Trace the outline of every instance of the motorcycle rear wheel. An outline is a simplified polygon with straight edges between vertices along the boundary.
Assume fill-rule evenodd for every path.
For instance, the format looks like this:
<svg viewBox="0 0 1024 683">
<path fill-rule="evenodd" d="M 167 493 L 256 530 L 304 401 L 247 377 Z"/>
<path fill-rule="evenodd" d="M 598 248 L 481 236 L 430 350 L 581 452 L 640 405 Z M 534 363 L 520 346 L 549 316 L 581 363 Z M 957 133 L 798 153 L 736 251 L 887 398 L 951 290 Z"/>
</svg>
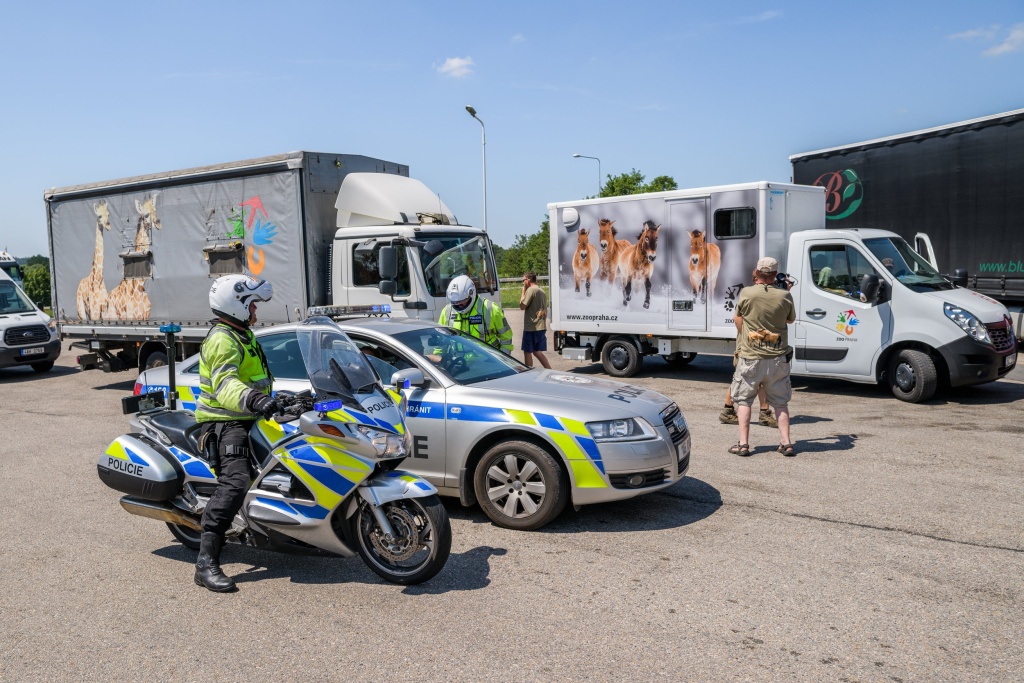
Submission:
<svg viewBox="0 0 1024 683">
<path fill-rule="evenodd" d="M 179 525 L 168 522 L 166 524 L 174 537 L 185 546 L 193 550 L 199 550 L 201 543 L 201 532 L 183 525 Z"/>
<path fill-rule="evenodd" d="M 386 542 L 369 505 L 363 501 L 349 520 L 351 538 L 355 539 L 358 552 L 368 567 L 380 577 L 390 582 L 405 585 L 413 585 L 429 580 L 443 568 L 449 555 L 451 546 L 451 529 L 447 513 L 436 494 L 428 497 L 399 500 L 386 503 L 382 507 L 397 537 L 390 543 Z"/>
</svg>

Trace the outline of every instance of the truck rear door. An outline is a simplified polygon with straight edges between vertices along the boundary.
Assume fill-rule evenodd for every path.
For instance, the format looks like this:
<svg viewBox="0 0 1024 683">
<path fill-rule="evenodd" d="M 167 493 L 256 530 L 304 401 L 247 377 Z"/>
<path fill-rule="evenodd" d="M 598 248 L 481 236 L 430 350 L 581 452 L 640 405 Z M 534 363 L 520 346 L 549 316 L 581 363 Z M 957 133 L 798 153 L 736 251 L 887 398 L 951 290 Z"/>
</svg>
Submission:
<svg viewBox="0 0 1024 683">
<path fill-rule="evenodd" d="M 801 374 L 873 379 L 876 360 L 882 349 L 889 345 L 892 332 L 892 315 L 889 300 L 874 305 L 860 300 L 860 278 L 869 273 L 879 275 L 865 254 L 864 248 L 846 239 L 816 239 L 803 242 L 799 282 L 793 293 L 797 309 L 793 343 L 796 350 L 793 370 Z"/>
</svg>

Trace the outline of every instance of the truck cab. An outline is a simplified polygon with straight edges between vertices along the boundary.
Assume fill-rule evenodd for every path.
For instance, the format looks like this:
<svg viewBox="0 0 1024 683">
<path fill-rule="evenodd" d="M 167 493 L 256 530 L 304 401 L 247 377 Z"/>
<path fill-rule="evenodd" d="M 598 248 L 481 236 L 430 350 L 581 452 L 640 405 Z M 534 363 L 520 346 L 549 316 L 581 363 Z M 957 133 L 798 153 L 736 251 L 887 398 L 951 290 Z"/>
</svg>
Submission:
<svg viewBox="0 0 1024 683">
<path fill-rule="evenodd" d="M 913 402 L 928 400 L 941 382 L 953 387 L 990 382 L 1010 372 L 1016 364 L 1016 345 L 1009 316 L 1004 306 L 985 295 L 953 285 L 897 234 L 881 230 L 809 230 L 791 235 L 787 265 L 798 283 L 792 290 L 797 316 L 790 339 L 795 351 L 793 374 L 841 378 L 857 382 L 886 382 L 898 398 Z"/>
</svg>

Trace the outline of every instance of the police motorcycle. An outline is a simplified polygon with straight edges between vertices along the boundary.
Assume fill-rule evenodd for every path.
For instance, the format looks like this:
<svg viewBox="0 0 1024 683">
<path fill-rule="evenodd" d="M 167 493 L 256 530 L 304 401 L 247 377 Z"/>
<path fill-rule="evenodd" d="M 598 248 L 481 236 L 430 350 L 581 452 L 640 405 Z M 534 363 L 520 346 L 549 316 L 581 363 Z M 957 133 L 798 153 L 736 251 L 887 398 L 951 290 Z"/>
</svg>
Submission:
<svg viewBox="0 0 1024 683">
<path fill-rule="evenodd" d="M 287 406 L 271 420 L 258 419 L 250 433 L 252 482 L 241 509 L 227 535 L 227 542 L 285 552 L 350 557 L 358 553 L 371 570 L 387 581 L 412 585 L 428 580 L 443 568 L 451 549 L 450 521 L 433 485 L 397 468 L 411 452 L 411 437 L 404 424 L 406 397 L 399 391 L 386 389 L 353 341 L 329 318 L 311 318 L 296 328 L 298 346 L 314 391 L 293 395 L 278 392 L 274 398 Z M 124 494 L 119 503 L 129 513 L 165 522 L 176 539 L 194 550 L 200 547 L 202 512 L 217 484 L 209 457 L 198 448 L 199 427 L 190 411 L 166 409 L 159 392 L 125 400 L 127 413 L 142 409 L 132 418 L 131 433 L 115 438 L 97 464 L 99 477 L 108 486 Z M 401 389 L 419 371 L 412 369 L 400 372 L 391 380 Z"/>
</svg>

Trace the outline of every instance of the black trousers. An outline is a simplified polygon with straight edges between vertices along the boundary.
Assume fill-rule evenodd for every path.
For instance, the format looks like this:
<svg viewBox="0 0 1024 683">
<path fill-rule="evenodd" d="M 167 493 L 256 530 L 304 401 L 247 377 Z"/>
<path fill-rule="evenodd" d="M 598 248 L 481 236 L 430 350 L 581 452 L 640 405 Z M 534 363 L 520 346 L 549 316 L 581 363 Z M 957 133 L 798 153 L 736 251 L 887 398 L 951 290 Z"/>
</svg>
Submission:
<svg viewBox="0 0 1024 683">
<path fill-rule="evenodd" d="M 245 495 L 251 483 L 251 474 L 249 458 L 249 433 L 254 421 L 228 421 L 223 423 L 203 423 L 202 439 L 212 438 L 206 434 L 213 431 L 222 424 L 218 442 L 219 465 L 216 470 L 218 485 L 204 511 L 201 523 L 204 532 L 213 532 L 223 536 L 230 528 L 233 520 L 243 504 Z"/>
</svg>

